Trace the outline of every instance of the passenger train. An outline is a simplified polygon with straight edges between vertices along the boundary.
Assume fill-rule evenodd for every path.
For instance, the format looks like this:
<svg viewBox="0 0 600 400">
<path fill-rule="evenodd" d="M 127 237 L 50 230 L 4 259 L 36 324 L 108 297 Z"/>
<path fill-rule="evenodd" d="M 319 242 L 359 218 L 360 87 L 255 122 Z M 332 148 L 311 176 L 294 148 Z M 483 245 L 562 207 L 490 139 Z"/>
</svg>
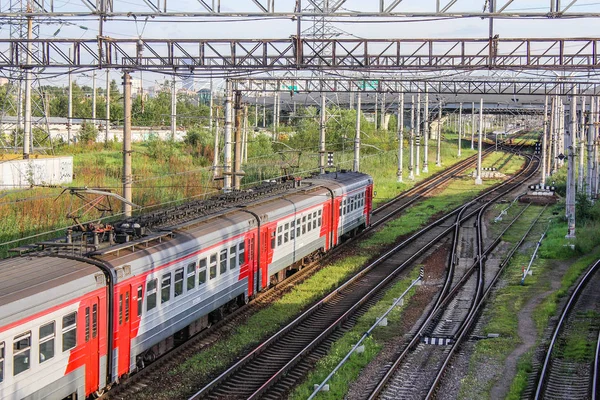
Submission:
<svg viewBox="0 0 600 400">
<path fill-rule="evenodd" d="M 227 209 L 146 235 L 128 238 L 77 256 L 49 250 L 0 261 L 0 399 L 84 399 L 100 394 L 121 378 L 138 370 L 167 351 L 208 326 L 234 303 L 243 303 L 317 254 L 326 252 L 344 239 L 369 225 L 372 206 L 373 182 L 371 176 L 353 172 L 335 172 L 299 181 L 295 188 L 286 192 Z"/>
</svg>

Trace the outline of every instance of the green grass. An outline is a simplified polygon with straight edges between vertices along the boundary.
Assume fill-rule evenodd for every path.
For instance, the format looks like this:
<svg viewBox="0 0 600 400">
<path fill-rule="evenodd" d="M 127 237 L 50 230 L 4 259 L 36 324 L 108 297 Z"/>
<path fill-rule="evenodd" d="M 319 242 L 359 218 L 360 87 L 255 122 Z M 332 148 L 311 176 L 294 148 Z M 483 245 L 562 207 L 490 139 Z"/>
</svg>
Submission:
<svg viewBox="0 0 600 400">
<path fill-rule="evenodd" d="M 361 337 L 372 325 L 408 287 L 413 280 L 417 278 L 420 268 L 414 268 L 408 276 L 398 282 L 389 289 L 381 300 L 358 319 L 356 325 L 341 338 L 335 342 L 326 356 L 317 362 L 315 369 L 310 372 L 305 381 L 292 392 L 289 399 L 305 399 L 311 395 L 315 384 L 321 383 L 346 355 L 358 341 Z M 315 398 L 322 399 L 342 399 L 347 392 L 351 383 L 356 380 L 362 370 L 380 351 L 386 339 L 397 334 L 401 322 L 403 306 L 397 306 L 388 315 L 388 327 L 377 327 L 373 332 L 363 343 L 365 347 L 365 352 L 361 354 L 354 353 L 351 357 L 337 372 L 328 383 L 330 387 L 330 392 L 320 392 Z M 406 305 L 414 293 L 413 287 L 404 298 Z"/>
</svg>

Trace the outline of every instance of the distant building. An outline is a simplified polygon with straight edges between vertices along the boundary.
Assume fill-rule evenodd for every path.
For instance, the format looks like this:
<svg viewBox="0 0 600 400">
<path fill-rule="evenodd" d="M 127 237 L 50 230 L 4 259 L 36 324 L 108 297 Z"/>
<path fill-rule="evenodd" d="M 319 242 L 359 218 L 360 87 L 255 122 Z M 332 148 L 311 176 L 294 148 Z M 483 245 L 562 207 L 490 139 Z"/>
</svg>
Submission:
<svg viewBox="0 0 600 400">
<path fill-rule="evenodd" d="M 132 97 L 135 98 L 144 94 L 144 92 L 142 84 L 142 80 L 137 78 L 132 78 L 131 81 L 131 89 Z"/>
<path fill-rule="evenodd" d="M 210 89 L 202 89 L 198 91 L 198 97 L 201 104 L 206 105 L 210 105 L 211 93 Z"/>
</svg>

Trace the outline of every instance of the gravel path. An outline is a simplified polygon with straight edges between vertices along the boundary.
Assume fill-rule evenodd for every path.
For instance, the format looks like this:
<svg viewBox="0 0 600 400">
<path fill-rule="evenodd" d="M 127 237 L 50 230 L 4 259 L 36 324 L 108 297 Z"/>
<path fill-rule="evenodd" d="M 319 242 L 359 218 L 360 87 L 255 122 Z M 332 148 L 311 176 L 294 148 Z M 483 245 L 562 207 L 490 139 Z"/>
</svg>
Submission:
<svg viewBox="0 0 600 400">
<path fill-rule="evenodd" d="M 564 262 L 556 263 L 552 268 L 553 273 L 546 275 L 551 289 L 533 296 L 524 306 L 520 311 L 518 315 L 518 333 L 522 343 L 513 350 L 508 356 L 505 361 L 504 369 L 498 380 L 491 390 L 490 395 L 490 399 L 502 399 L 506 397 L 517 370 L 517 363 L 520 357 L 531 348 L 536 345 L 537 335 L 533 314 L 536 307 L 548 296 L 561 287 L 561 279 L 571 263 Z"/>
</svg>

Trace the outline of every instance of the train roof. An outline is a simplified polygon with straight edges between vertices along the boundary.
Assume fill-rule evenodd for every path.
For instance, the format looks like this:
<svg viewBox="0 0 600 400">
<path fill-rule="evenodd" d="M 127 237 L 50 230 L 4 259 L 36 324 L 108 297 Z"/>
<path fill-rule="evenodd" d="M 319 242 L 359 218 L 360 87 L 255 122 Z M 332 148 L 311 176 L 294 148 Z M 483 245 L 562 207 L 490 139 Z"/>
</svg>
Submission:
<svg viewBox="0 0 600 400">
<path fill-rule="evenodd" d="M 53 257 L 16 257 L 10 259 L 0 260 L 0 305 L 6 305 L 55 288 L 72 281 L 101 272 L 97 267 L 88 263 L 72 259 Z"/>
</svg>

